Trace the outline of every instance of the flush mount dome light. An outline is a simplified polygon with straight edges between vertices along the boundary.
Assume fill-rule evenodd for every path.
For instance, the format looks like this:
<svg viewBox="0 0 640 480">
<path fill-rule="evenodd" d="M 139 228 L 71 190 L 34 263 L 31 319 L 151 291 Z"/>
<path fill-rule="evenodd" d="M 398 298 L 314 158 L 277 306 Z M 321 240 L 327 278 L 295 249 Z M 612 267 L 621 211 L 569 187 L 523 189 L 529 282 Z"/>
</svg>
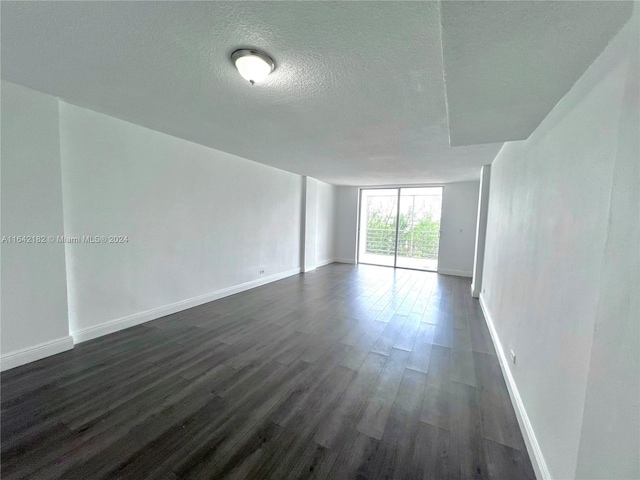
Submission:
<svg viewBox="0 0 640 480">
<path fill-rule="evenodd" d="M 242 77 L 249 81 L 253 85 L 262 81 L 274 70 L 275 66 L 273 61 L 269 56 L 262 52 L 251 49 L 239 49 L 232 53 L 231 58 Z"/>
</svg>

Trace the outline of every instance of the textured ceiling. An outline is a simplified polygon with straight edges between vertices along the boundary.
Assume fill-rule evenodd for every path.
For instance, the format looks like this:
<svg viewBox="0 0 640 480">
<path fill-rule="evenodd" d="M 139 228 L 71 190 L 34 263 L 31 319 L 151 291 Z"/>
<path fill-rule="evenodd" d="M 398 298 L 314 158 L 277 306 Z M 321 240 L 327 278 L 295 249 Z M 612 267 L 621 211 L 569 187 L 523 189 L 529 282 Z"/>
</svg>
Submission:
<svg viewBox="0 0 640 480">
<path fill-rule="evenodd" d="M 442 68 L 439 4 L 432 2 L 151 2 L 2 2 L 2 78 L 60 97 L 73 103 L 252 160 L 338 184 L 373 184 L 439 182 L 478 178 L 480 166 L 491 162 L 501 145 L 449 148 Z M 243 46 L 263 48 L 276 61 L 276 69 L 266 82 L 253 87 L 243 81 L 229 59 L 231 51 Z"/>
<path fill-rule="evenodd" d="M 468 145 L 526 139 L 600 53 L 630 16 L 633 7 L 632 2 L 616 1 L 444 1 L 441 6 L 442 36 L 451 145 Z"/>
<path fill-rule="evenodd" d="M 494 44 L 482 48 L 483 42 L 511 42 L 511 36 L 473 36 L 475 10 L 445 2 L 442 22 L 456 33 L 445 33 L 446 51 L 453 51 L 446 74 L 456 81 L 445 96 L 439 2 L 25 2 L 1 2 L 2 77 L 91 109 L 253 160 L 336 184 L 363 185 L 434 183 L 478 179 L 480 166 L 491 162 L 502 143 L 487 144 L 487 139 L 473 130 L 486 121 L 492 134 L 499 124 L 510 135 L 514 134 L 501 115 L 484 117 L 518 93 L 519 82 L 510 83 L 507 97 L 480 99 L 493 77 L 487 75 L 476 90 L 472 89 L 479 62 L 472 61 L 468 71 L 460 67 L 469 54 L 495 56 Z M 252 87 L 241 78 L 228 58 L 232 51 L 243 46 L 263 49 L 275 59 L 276 69 L 264 83 Z M 563 84 L 538 103 L 541 108 L 514 112 L 512 102 L 505 106 L 502 115 L 519 113 L 527 126 L 535 125 L 557 101 L 558 92 L 577 79 L 582 63 L 565 72 L 556 59 L 544 73 L 551 84 L 561 77 Z M 546 34 L 546 16 L 518 21 L 532 32 L 526 39 L 536 38 L 536 31 Z M 484 143 L 476 146 L 450 147 L 447 102 L 453 135 L 463 143 Z M 528 44 L 513 42 L 514 56 L 519 48 L 529 56 Z M 595 57 L 595 47 L 588 45 L 586 57 Z M 480 29 L 485 32 L 492 20 L 486 17 Z M 521 75 L 512 67 L 508 76 Z M 495 28 L 503 28 L 499 16 Z M 494 61 L 492 68 L 505 67 Z M 582 49 L 573 42 L 571 48 Z"/>
</svg>

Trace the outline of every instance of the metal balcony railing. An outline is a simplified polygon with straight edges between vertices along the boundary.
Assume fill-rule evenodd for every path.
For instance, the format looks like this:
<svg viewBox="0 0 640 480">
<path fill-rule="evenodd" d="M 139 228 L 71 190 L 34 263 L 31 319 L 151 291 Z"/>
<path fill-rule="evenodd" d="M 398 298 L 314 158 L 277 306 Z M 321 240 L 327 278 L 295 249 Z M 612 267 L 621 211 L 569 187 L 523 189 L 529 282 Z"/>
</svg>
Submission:
<svg viewBox="0 0 640 480">
<path fill-rule="evenodd" d="M 437 259 L 439 239 L 439 232 L 435 232 L 407 229 L 402 231 L 398 232 L 398 256 L 403 257 L 423 259 Z M 366 248 L 365 252 L 369 254 L 393 256 L 395 252 L 395 230 L 391 229 L 369 228 L 366 231 Z"/>
</svg>

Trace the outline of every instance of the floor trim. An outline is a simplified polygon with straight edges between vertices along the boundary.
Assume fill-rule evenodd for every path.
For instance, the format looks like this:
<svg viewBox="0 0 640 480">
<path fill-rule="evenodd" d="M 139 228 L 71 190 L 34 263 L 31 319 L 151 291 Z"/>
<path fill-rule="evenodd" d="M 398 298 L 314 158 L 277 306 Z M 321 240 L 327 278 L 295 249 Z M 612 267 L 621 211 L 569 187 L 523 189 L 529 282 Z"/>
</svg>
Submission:
<svg viewBox="0 0 640 480">
<path fill-rule="evenodd" d="M 353 259 L 343 258 L 335 258 L 334 261 L 334 263 L 341 263 L 350 264 L 354 264 L 357 262 Z"/>
<path fill-rule="evenodd" d="M 251 289 L 263 285 L 301 273 L 301 268 L 297 268 L 283 272 L 254 280 L 206 294 L 135 314 L 108 321 L 95 326 L 72 332 L 73 340 L 77 343 L 83 342 L 156 319 L 190 308 Z"/>
<path fill-rule="evenodd" d="M 550 480 L 552 479 L 542 452 L 536 437 L 520 395 L 516 384 L 511 372 L 509 364 L 493 322 L 492 317 L 484 301 L 483 293 L 480 293 L 479 301 L 495 348 L 498 355 L 498 359 L 506 381 L 507 387 L 526 446 L 537 478 L 541 480 Z"/>
<path fill-rule="evenodd" d="M 437 273 L 440 274 L 457 276 L 464 277 L 472 277 L 472 273 L 471 271 L 467 271 L 451 269 L 446 269 L 438 268 Z"/>
<path fill-rule="evenodd" d="M 0 359 L 0 371 L 5 371 L 35 361 L 72 349 L 74 345 L 74 341 L 71 335 L 42 343 L 3 355 Z"/>
<path fill-rule="evenodd" d="M 328 259 L 317 262 L 316 266 L 317 268 L 320 267 L 328 265 L 335 262 L 336 260 L 335 258 L 332 258 Z"/>
</svg>

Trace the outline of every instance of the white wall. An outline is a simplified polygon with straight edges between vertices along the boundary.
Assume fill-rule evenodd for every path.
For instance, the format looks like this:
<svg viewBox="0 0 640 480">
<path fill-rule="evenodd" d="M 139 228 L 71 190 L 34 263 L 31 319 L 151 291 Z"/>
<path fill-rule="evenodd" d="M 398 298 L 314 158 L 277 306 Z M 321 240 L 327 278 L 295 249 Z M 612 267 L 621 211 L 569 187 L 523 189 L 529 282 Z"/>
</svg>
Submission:
<svg viewBox="0 0 640 480">
<path fill-rule="evenodd" d="M 66 244 L 70 328 L 76 338 L 83 340 L 218 297 L 239 285 L 251 286 L 298 272 L 300 268 L 302 188 L 302 177 L 208 148 L 88 110 L 60 102 L 60 120 L 64 205 L 64 226 L 66 235 L 127 235 L 128 244 Z"/>
<path fill-rule="evenodd" d="M 2 82 L 2 235 L 81 236 L 124 236 L 126 243 L 84 243 L 2 244 L 2 370 L 72 348 L 74 340 L 83 341 L 300 272 L 306 247 L 304 236 L 308 219 L 314 264 L 325 264 L 334 260 L 337 216 L 337 187 L 262 165 L 69 104 L 18 85 Z M 312 203 L 305 197 L 306 182 L 311 184 Z"/>
<path fill-rule="evenodd" d="M 545 464 L 552 478 L 638 478 L 638 430 L 639 359 L 638 338 L 638 268 L 638 64 L 630 65 L 629 45 L 639 40 L 628 25 L 545 119 L 527 141 L 505 144 L 492 166 L 484 272 L 481 298 L 503 350 L 514 349 L 518 363 L 506 364 L 513 379 L 514 398 L 520 397 L 523 408 L 519 413 L 529 420 L 535 437 L 527 437 L 534 448 L 536 439 L 542 455 L 533 459 L 544 473 Z"/>
<path fill-rule="evenodd" d="M 478 207 L 479 182 L 460 182 L 445 184 L 443 193 L 441 223 L 441 234 L 438 261 L 438 273 L 472 277 L 474 259 L 475 237 Z"/>
<path fill-rule="evenodd" d="M 302 272 L 308 272 L 315 270 L 317 266 L 316 260 L 317 246 L 318 208 L 318 180 L 312 177 L 305 176 L 302 180 L 303 182 L 303 193 L 304 217 L 303 226 L 304 230 L 302 235 L 303 241 L 303 251 Z"/>
<path fill-rule="evenodd" d="M 63 220 L 57 99 L 2 80 L 1 179 L 2 214 L 1 219 L 2 236 L 58 236 L 63 234 Z M 64 245 L 47 238 L 46 243 L 7 243 L 7 238 L 1 245 L 2 264 L 1 273 L 1 330 L 2 370 L 71 348 L 73 344 L 69 335 L 67 319 L 67 298 Z"/>
<path fill-rule="evenodd" d="M 355 263 L 356 259 L 356 254 L 358 211 L 359 191 L 358 187 L 341 186 L 337 187 L 336 208 L 336 260 L 345 263 Z"/>
<path fill-rule="evenodd" d="M 316 262 L 318 266 L 324 265 L 333 262 L 336 256 L 336 239 L 337 207 L 337 187 L 323 182 L 318 181 L 317 188 L 317 222 L 316 235 Z"/>
<path fill-rule="evenodd" d="M 640 200 L 639 189 L 640 165 L 639 60 L 638 12 L 636 7 L 636 32 L 629 46 L 632 50 L 621 107 L 611 191 L 607 237 L 600 270 L 600 280 L 593 338 L 576 476 L 582 479 L 599 479 L 607 477 L 628 478 L 640 478 L 640 368 L 639 364 L 640 320 Z"/>
<path fill-rule="evenodd" d="M 481 290 L 484 260 L 487 220 L 490 190 L 490 179 L 491 165 L 484 165 L 481 170 L 480 184 L 479 188 L 478 207 L 474 253 L 473 272 L 473 278 L 471 286 L 471 293 L 474 298 L 478 298 Z"/>
</svg>

